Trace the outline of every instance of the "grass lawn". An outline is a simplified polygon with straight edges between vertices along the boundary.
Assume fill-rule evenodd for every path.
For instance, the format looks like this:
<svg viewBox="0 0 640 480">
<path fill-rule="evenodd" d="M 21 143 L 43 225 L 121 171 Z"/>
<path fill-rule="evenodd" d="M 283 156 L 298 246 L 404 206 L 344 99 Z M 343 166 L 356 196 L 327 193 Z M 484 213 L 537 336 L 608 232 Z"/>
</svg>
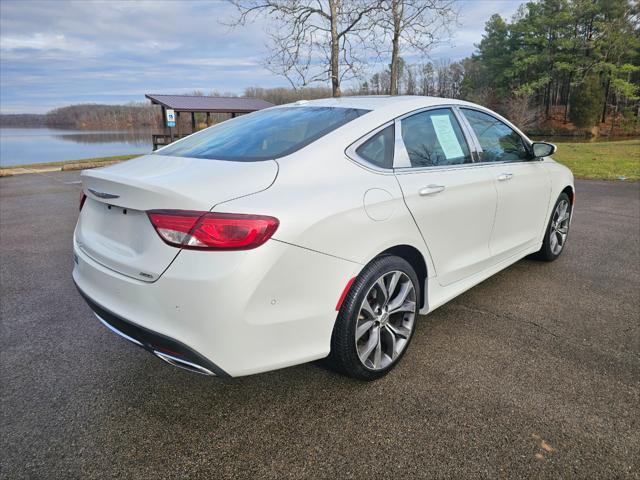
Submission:
<svg viewBox="0 0 640 480">
<path fill-rule="evenodd" d="M 587 143 L 557 143 L 558 151 L 552 158 L 570 168 L 576 178 L 589 179 L 600 179 L 615 180 L 622 176 L 629 180 L 640 181 L 640 139 L 631 140 Z"/>
</svg>

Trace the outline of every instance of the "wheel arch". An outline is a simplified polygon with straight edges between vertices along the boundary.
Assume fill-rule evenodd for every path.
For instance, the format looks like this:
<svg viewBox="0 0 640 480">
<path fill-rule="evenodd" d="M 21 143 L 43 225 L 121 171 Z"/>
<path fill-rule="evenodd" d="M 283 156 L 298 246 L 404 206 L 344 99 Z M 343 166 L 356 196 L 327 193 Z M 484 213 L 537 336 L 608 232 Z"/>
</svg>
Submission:
<svg viewBox="0 0 640 480">
<path fill-rule="evenodd" d="M 428 296 L 427 287 L 428 269 L 427 264 L 423 255 L 418 249 L 410 245 L 402 244 L 388 248 L 377 255 L 374 258 L 385 255 L 393 255 L 402 258 L 408 262 L 414 269 L 421 285 L 419 303 L 421 309 L 425 306 Z"/>
<path fill-rule="evenodd" d="M 570 202 L 572 206 L 574 205 L 575 197 L 575 193 L 574 189 L 572 185 L 568 185 L 566 186 L 565 186 L 561 192 L 561 193 L 565 193 L 569 196 Z"/>
</svg>

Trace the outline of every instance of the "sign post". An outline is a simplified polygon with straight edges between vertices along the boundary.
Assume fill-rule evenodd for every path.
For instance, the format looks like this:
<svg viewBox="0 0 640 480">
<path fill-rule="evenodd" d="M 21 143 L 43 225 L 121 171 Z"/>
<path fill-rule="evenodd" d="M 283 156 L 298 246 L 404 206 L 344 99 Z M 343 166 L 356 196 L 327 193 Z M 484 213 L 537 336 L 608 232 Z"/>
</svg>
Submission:
<svg viewBox="0 0 640 480">
<path fill-rule="evenodd" d="M 176 126 L 176 118 L 175 111 L 172 109 L 167 109 L 166 112 L 166 123 L 167 127 L 169 127 L 171 142 L 173 142 L 173 132 L 172 128 Z"/>
</svg>

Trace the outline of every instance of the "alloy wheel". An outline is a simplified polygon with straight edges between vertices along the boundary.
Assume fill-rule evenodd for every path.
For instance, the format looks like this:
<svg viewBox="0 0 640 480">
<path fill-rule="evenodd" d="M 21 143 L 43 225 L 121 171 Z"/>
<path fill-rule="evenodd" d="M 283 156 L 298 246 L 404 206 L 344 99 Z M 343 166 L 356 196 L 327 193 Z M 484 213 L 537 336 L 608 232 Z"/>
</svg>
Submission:
<svg viewBox="0 0 640 480">
<path fill-rule="evenodd" d="M 551 250 L 554 255 L 559 255 L 565 244 L 568 233 L 570 216 L 571 212 L 570 211 L 569 202 L 563 198 L 557 205 L 553 215 L 550 227 L 550 246 Z"/>
<path fill-rule="evenodd" d="M 359 311 L 355 332 L 355 337 L 357 352 L 361 363 L 370 370 L 380 370 L 384 369 L 397 360 L 409 341 L 414 326 L 416 310 L 416 292 L 412 280 L 402 271 L 391 271 L 379 277 L 366 294 Z"/>
</svg>

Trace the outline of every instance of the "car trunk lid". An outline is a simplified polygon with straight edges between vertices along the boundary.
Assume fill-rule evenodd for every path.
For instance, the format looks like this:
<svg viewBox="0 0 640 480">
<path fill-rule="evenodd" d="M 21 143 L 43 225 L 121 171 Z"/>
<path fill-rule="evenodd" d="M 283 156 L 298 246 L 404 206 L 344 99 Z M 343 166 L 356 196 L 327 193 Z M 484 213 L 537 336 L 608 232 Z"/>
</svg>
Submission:
<svg viewBox="0 0 640 480">
<path fill-rule="evenodd" d="M 145 211 L 156 209 L 168 209 L 209 211 L 218 203 L 251 194 L 269 188 L 277 176 L 278 166 L 275 161 L 247 162 L 236 162 L 150 155 L 100 169 L 82 171 L 81 175 L 83 190 L 87 197 L 79 218 L 75 236 L 77 246 L 92 259 L 115 271 L 139 280 L 151 282 L 157 280 L 178 254 L 179 249 L 168 245 L 158 236 Z"/>
</svg>

